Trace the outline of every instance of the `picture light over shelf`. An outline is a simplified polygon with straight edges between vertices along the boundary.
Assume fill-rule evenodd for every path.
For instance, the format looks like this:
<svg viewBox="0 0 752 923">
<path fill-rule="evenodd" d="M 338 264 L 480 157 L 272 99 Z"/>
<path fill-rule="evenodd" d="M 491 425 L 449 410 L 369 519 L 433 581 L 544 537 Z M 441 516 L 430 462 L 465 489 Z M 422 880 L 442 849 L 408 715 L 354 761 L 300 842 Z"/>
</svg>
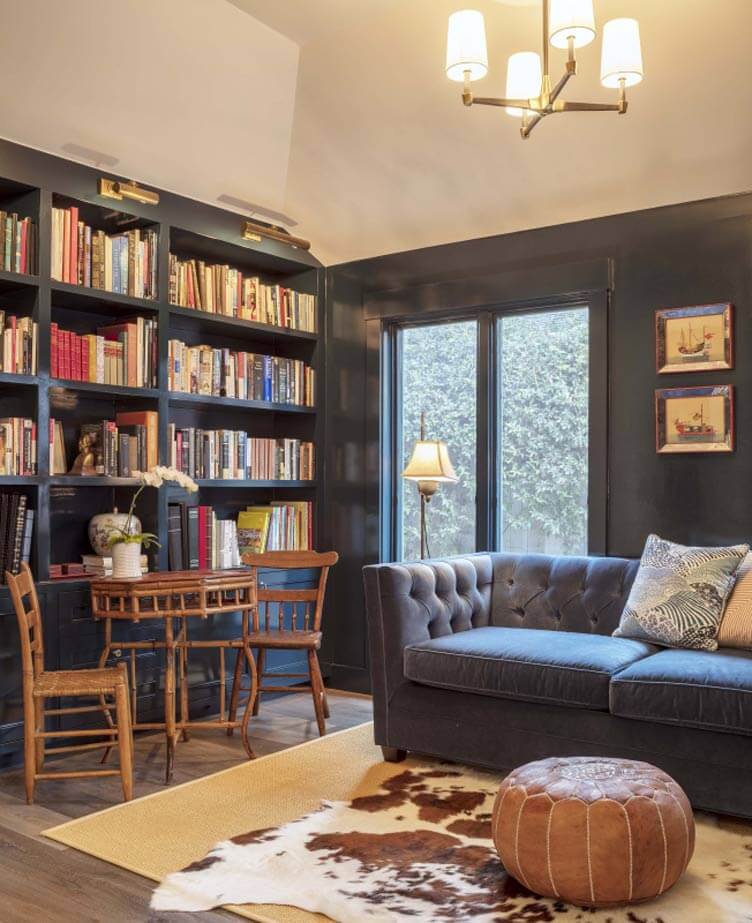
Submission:
<svg viewBox="0 0 752 923">
<path fill-rule="evenodd" d="M 99 194 L 104 197 L 121 201 L 125 198 L 133 200 L 146 205 L 158 205 L 160 200 L 159 192 L 140 187 L 135 181 L 121 181 L 100 177 L 99 182 Z"/>
</svg>

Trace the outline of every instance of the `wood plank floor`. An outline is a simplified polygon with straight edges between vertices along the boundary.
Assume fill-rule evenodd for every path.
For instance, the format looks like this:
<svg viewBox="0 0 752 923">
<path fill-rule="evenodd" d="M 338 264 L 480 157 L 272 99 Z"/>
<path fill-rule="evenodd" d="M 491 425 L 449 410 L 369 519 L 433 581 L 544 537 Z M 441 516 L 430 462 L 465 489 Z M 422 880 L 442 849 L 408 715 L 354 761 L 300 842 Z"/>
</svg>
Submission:
<svg viewBox="0 0 752 923">
<path fill-rule="evenodd" d="M 150 914 L 148 904 L 153 884 L 143 878 L 41 837 L 43 829 L 120 802 L 119 778 L 81 779 L 38 783 L 35 805 L 26 806 L 21 770 L 0 775 L 0 921 L 4 923 L 49 923 L 60 921 L 83 923 L 118 923 L 237 920 L 235 916 L 223 912 L 195 914 Z M 263 702 L 259 716 L 252 721 L 252 743 L 258 756 L 273 753 L 318 736 L 309 694 L 294 694 Z M 244 760 L 244 752 L 238 734 L 231 738 L 214 728 L 192 733 L 191 741 L 177 746 L 174 785 L 230 767 Z M 164 748 L 162 735 L 155 733 L 136 736 L 135 788 L 136 797 L 163 790 Z M 331 718 L 326 724 L 330 732 L 354 726 L 372 718 L 371 698 L 329 690 Z M 93 754 L 76 754 L 66 759 L 66 768 L 97 762 Z"/>
</svg>

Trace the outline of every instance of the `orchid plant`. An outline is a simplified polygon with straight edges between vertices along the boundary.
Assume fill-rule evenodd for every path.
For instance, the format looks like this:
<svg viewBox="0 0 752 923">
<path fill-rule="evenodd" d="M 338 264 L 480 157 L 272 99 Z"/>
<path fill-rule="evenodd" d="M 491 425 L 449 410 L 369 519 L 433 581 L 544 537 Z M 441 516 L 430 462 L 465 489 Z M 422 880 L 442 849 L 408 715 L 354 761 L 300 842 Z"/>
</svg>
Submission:
<svg viewBox="0 0 752 923">
<path fill-rule="evenodd" d="M 157 536 L 152 533 L 142 532 L 131 534 L 131 527 L 136 504 L 140 495 L 146 487 L 160 488 L 164 483 L 174 483 L 191 493 L 198 492 L 198 486 L 192 478 L 172 467 L 156 466 L 149 471 L 139 473 L 140 484 L 131 501 L 126 522 L 124 529 L 117 529 L 112 532 L 109 541 L 111 547 L 117 544 L 138 544 L 147 549 L 153 546 L 159 547 Z"/>
</svg>

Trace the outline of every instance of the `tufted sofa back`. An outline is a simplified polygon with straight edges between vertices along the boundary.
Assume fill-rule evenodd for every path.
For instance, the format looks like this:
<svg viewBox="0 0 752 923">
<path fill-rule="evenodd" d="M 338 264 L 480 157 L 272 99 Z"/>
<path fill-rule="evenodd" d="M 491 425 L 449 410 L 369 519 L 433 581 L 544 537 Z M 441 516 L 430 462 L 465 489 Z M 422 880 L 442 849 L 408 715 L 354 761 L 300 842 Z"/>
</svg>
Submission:
<svg viewBox="0 0 752 923">
<path fill-rule="evenodd" d="M 611 634 L 617 627 L 640 561 L 620 558 L 573 557 L 526 554 L 495 553 L 491 555 L 493 569 L 493 582 L 491 624 L 506 627 L 559 630 L 586 633 Z"/>
</svg>

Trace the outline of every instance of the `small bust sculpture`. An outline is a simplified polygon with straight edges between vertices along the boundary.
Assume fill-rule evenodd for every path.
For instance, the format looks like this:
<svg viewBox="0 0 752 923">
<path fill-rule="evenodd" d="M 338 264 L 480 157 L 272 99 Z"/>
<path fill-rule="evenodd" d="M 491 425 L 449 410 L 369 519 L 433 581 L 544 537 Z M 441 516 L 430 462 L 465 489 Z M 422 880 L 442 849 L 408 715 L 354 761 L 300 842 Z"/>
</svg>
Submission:
<svg viewBox="0 0 752 923">
<path fill-rule="evenodd" d="M 94 433 L 86 432 L 81 435 L 78 444 L 79 452 L 69 473 L 86 476 L 91 476 L 96 475 L 96 460 L 95 453 L 96 437 Z"/>
</svg>

